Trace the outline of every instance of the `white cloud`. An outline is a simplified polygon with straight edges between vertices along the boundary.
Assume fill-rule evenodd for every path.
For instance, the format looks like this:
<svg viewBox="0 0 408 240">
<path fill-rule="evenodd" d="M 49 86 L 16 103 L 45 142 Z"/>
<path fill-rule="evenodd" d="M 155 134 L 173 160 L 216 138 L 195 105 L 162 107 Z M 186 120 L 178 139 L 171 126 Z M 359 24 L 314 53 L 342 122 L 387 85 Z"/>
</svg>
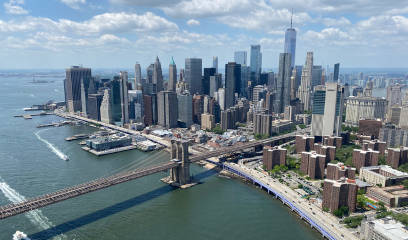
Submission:
<svg viewBox="0 0 408 240">
<path fill-rule="evenodd" d="M 62 3 L 70 7 L 71 8 L 75 9 L 79 9 L 81 4 L 86 4 L 86 0 L 60 0 Z"/>
<path fill-rule="evenodd" d="M 23 20 L 17 21 L 12 20 L 7 22 L 0 20 L 0 32 L 20 32 L 43 31 L 67 33 L 81 35 L 90 35 L 110 33 L 138 32 L 173 31 L 177 30 L 178 26 L 164 18 L 156 15 L 150 12 L 140 15 L 122 12 L 120 13 L 106 13 L 97 15 L 86 21 L 78 22 L 66 19 L 62 19 L 55 21 L 48 18 L 32 17 L 28 17 Z"/>
<path fill-rule="evenodd" d="M 183 0 L 110 0 L 110 2 L 114 4 L 118 4 L 134 6 L 143 6 L 152 7 L 167 6 L 175 4 L 182 1 Z"/>
<path fill-rule="evenodd" d="M 191 26 L 198 25 L 200 25 L 200 22 L 199 21 L 194 19 L 191 19 L 187 21 L 187 24 Z"/>
<path fill-rule="evenodd" d="M 24 0 L 9 0 L 9 1 L 4 3 L 3 5 L 5 9 L 8 14 L 21 15 L 28 14 L 28 11 L 24 9 L 21 5 L 25 4 L 24 3 Z"/>
</svg>

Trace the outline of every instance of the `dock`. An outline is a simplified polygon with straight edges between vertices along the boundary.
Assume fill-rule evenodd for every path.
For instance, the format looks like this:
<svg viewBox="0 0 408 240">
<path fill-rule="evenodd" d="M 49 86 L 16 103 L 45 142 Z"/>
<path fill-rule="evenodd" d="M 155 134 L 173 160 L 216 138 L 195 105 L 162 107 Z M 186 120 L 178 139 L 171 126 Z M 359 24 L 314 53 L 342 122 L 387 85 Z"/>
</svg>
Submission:
<svg viewBox="0 0 408 240">
<path fill-rule="evenodd" d="M 121 147 L 107 150 L 101 151 L 97 151 L 93 149 L 92 149 L 87 146 L 82 147 L 82 149 L 91 153 L 97 156 L 101 156 L 111 154 L 125 151 L 132 150 L 138 148 L 134 145 L 130 145 L 130 146 Z"/>
<path fill-rule="evenodd" d="M 66 141 L 71 141 L 84 139 L 89 138 L 90 134 L 78 134 L 74 135 L 75 136 L 65 138 Z"/>
<path fill-rule="evenodd" d="M 72 121 L 60 121 L 62 122 L 57 122 L 46 124 L 41 124 L 37 126 L 37 128 L 52 127 L 58 127 L 63 126 L 74 122 Z"/>
<path fill-rule="evenodd" d="M 40 113 L 29 114 L 17 115 L 12 116 L 15 117 L 19 117 L 27 119 L 30 119 L 34 116 L 39 116 L 54 115 L 54 113 L 50 112 L 42 112 Z M 31 118 L 27 118 L 27 117 L 31 117 Z"/>
</svg>

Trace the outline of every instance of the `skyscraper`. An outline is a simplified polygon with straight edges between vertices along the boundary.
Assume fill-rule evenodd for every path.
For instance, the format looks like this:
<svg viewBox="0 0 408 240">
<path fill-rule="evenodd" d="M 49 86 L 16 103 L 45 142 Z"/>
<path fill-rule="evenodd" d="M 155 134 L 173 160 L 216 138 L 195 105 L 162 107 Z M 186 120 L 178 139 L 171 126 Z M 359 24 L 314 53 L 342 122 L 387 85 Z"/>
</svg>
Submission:
<svg viewBox="0 0 408 240">
<path fill-rule="evenodd" d="M 307 52 L 306 62 L 302 70 L 301 80 L 301 84 L 298 90 L 298 94 L 300 101 L 303 105 L 304 109 L 308 111 L 311 110 L 311 103 L 310 105 L 312 90 L 312 79 L 313 59 L 313 52 Z"/>
<path fill-rule="evenodd" d="M 179 126 L 184 128 L 188 128 L 192 125 L 193 121 L 192 117 L 193 115 L 192 108 L 193 104 L 192 103 L 193 99 L 192 95 L 190 95 L 188 91 L 186 91 L 177 95 L 178 105 L 178 110 L 179 108 L 178 115 L 178 120 Z"/>
<path fill-rule="evenodd" d="M 135 66 L 135 84 L 134 88 L 136 89 L 140 89 L 141 88 L 143 84 L 142 83 L 141 71 L 141 67 L 139 63 L 136 63 Z"/>
<path fill-rule="evenodd" d="M 168 90 L 170 91 L 174 91 L 176 90 L 177 76 L 177 70 L 176 65 L 174 61 L 173 56 L 172 58 L 169 67 L 169 75 Z"/>
<path fill-rule="evenodd" d="M 292 17 L 291 20 L 291 24 L 290 28 L 287 29 L 285 33 L 285 38 L 284 53 L 290 53 L 291 55 L 291 66 L 293 69 L 295 65 L 295 61 L 296 43 L 296 31 L 292 26 Z"/>
<path fill-rule="evenodd" d="M 121 117 L 122 125 L 129 123 L 129 109 L 128 90 L 128 73 L 125 71 L 121 71 L 120 74 L 120 91 L 121 107 L 122 119 Z"/>
<path fill-rule="evenodd" d="M 215 74 L 214 76 L 210 76 L 210 85 L 209 96 L 214 97 L 215 95 L 215 91 L 216 93 L 221 86 L 222 77 L 221 74 Z"/>
<path fill-rule="evenodd" d="M 74 66 L 66 70 L 66 74 L 65 85 L 64 87 L 65 91 L 66 106 L 68 111 L 72 113 L 82 110 L 81 97 L 81 79 L 83 79 L 84 85 L 84 89 L 87 89 L 91 78 L 91 68 L 83 68 L 78 66 Z"/>
<path fill-rule="evenodd" d="M 234 60 L 237 64 L 244 65 L 246 66 L 247 64 L 247 52 L 245 51 L 236 51 L 234 54 Z"/>
<path fill-rule="evenodd" d="M 189 58 L 185 59 L 185 81 L 188 85 L 190 93 L 192 94 L 201 93 L 202 91 L 202 59 L 200 58 Z"/>
<path fill-rule="evenodd" d="M 163 89 L 163 80 L 161 64 L 158 57 L 156 57 L 156 60 L 154 64 L 153 75 L 153 84 L 157 85 L 156 86 L 156 93 L 162 91 Z"/>
<path fill-rule="evenodd" d="M 240 91 L 241 79 L 241 65 L 237 64 L 234 62 L 229 62 L 229 63 L 225 65 L 225 108 L 227 109 L 233 106 L 234 106 L 235 100 L 235 93 L 239 93 Z"/>
<path fill-rule="evenodd" d="M 312 121 L 312 136 L 339 136 L 341 130 L 342 120 L 343 107 L 344 95 L 344 88 L 340 85 L 336 83 L 326 83 L 325 87 L 320 85 L 315 88 L 313 100 Z"/>
<path fill-rule="evenodd" d="M 88 97 L 88 118 L 93 119 L 99 121 L 101 120 L 101 114 L 100 110 L 102 103 L 103 98 L 103 94 L 89 94 Z"/>
<path fill-rule="evenodd" d="M 333 82 L 338 82 L 339 80 L 339 73 L 340 63 L 336 63 L 334 66 Z"/>
<path fill-rule="evenodd" d="M 111 99 L 110 95 L 110 91 L 109 89 L 105 89 L 102 101 L 100 108 L 101 121 L 109 124 L 113 123 L 112 118 Z"/>
<path fill-rule="evenodd" d="M 280 55 L 279 66 L 279 70 L 278 75 L 276 79 L 276 87 L 277 89 L 275 99 L 274 107 L 274 111 L 276 111 L 276 113 L 283 113 L 285 108 L 285 106 L 289 106 L 290 105 L 290 101 L 291 79 L 290 80 L 292 70 L 291 65 L 291 57 L 290 53 L 281 53 Z"/>
<path fill-rule="evenodd" d="M 315 86 L 320 85 L 324 85 L 323 73 L 323 69 L 322 66 L 316 66 L 316 65 L 312 67 L 312 90 L 313 90 Z"/>
<path fill-rule="evenodd" d="M 157 97 L 158 103 L 157 101 L 158 107 L 158 124 L 164 127 L 168 128 L 172 128 L 177 127 L 178 110 L 177 95 L 175 92 L 171 91 L 162 91 L 158 93 Z"/>
<path fill-rule="evenodd" d="M 204 73 L 202 85 L 202 93 L 206 95 L 209 95 L 210 93 L 210 77 L 215 75 L 216 73 L 216 69 L 214 68 L 204 68 Z"/>
<path fill-rule="evenodd" d="M 219 57 L 215 56 L 213 58 L 213 66 L 212 67 L 216 69 L 216 73 L 218 73 L 218 58 Z"/>
<path fill-rule="evenodd" d="M 250 62 L 251 72 L 256 72 L 254 73 L 259 74 L 261 73 L 262 65 L 262 57 L 261 50 L 260 52 L 261 46 L 259 45 L 251 45 L 251 49 Z"/>
</svg>

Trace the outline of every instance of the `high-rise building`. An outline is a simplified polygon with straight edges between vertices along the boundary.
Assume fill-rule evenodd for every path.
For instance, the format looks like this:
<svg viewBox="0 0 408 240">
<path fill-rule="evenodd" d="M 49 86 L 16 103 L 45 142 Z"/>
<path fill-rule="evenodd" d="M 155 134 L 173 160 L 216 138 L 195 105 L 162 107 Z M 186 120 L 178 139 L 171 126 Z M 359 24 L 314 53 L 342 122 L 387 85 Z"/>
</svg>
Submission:
<svg viewBox="0 0 408 240">
<path fill-rule="evenodd" d="M 285 35 L 284 53 L 290 53 L 291 55 L 291 66 L 293 69 L 295 65 L 295 61 L 296 43 L 296 31 L 292 26 L 292 17 L 291 20 L 291 27 L 286 30 Z"/>
<path fill-rule="evenodd" d="M 163 78 L 161 64 L 158 57 L 156 57 L 156 60 L 154 64 L 153 75 L 153 84 L 157 85 L 156 86 L 156 93 L 162 91 L 163 91 Z"/>
<path fill-rule="evenodd" d="M 222 75 L 220 74 L 216 74 L 212 76 L 210 76 L 210 79 L 209 96 L 214 97 L 215 95 L 215 94 L 221 86 L 222 82 Z"/>
<path fill-rule="evenodd" d="M 168 90 L 171 91 L 176 91 L 177 75 L 177 70 L 176 65 L 174 61 L 173 56 L 169 65 L 169 75 Z"/>
<path fill-rule="evenodd" d="M 112 121 L 116 123 L 117 122 L 121 122 L 122 113 L 121 106 L 121 97 L 120 78 L 119 76 L 115 76 L 111 82 L 111 89 L 110 96 L 111 94 L 112 113 Z"/>
<path fill-rule="evenodd" d="M 307 175 L 312 179 L 323 179 L 324 177 L 324 173 L 326 161 L 326 157 L 325 155 L 317 154 L 317 153 L 313 151 L 314 152 L 302 152 L 301 156 L 301 160 L 300 171 L 306 175 Z"/>
<path fill-rule="evenodd" d="M 336 63 L 334 66 L 333 81 L 334 82 L 339 82 L 339 77 L 340 63 Z"/>
<path fill-rule="evenodd" d="M 135 66 L 135 83 L 134 88 L 137 89 L 141 89 L 143 85 L 142 82 L 141 71 L 141 67 L 139 63 L 136 63 Z"/>
<path fill-rule="evenodd" d="M 372 166 L 376 166 L 378 165 L 379 157 L 379 151 L 375 151 L 371 149 L 366 150 L 358 149 L 354 149 L 353 152 L 352 157 L 352 161 L 353 165 L 357 170 L 358 171 L 363 167 Z"/>
<path fill-rule="evenodd" d="M 110 95 L 110 89 L 105 89 L 100 109 L 101 120 L 102 122 L 110 124 L 113 123 L 112 116 L 111 98 Z"/>
<path fill-rule="evenodd" d="M 206 95 L 210 95 L 210 80 L 211 76 L 215 76 L 216 72 L 216 69 L 214 68 L 204 68 L 204 73 L 202 85 L 202 93 Z"/>
<path fill-rule="evenodd" d="M 91 75 L 91 68 L 85 68 L 77 66 L 73 66 L 73 67 L 66 69 L 66 77 L 64 86 L 65 94 L 66 106 L 68 111 L 72 113 L 78 111 L 82 111 L 81 92 L 81 80 L 84 84 L 84 89 L 88 89 L 90 80 L 92 76 Z"/>
<path fill-rule="evenodd" d="M 215 97 L 218 103 L 219 103 L 220 109 L 220 110 L 224 110 L 226 109 L 225 100 L 225 88 L 219 88 L 217 92 Z"/>
<path fill-rule="evenodd" d="M 178 109 L 177 95 L 175 92 L 169 91 L 162 91 L 157 94 L 158 117 L 158 124 L 166 128 L 172 128 L 177 127 Z"/>
<path fill-rule="evenodd" d="M 358 97 L 351 97 L 347 98 L 345 102 L 346 110 L 346 115 L 345 122 L 347 125 L 358 126 L 359 124 L 359 120 L 364 119 L 378 119 L 385 120 L 387 105 L 387 99 L 381 98 L 360 96 Z"/>
<path fill-rule="evenodd" d="M 197 124 L 201 124 L 201 114 L 203 113 L 204 103 L 204 99 L 202 95 L 198 95 L 196 93 L 193 97 L 192 104 L 192 110 L 193 122 Z"/>
<path fill-rule="evenodd" d="M 292 70 L 291 69 L 291 58 L 290 53 L 281 53 L 280 55 L 279 66 L 279 70 L 278 75 L 276 79 L 276 89 L 277 87 L 275 99 L 274 108 L 277 113 L 283 113 L 284 111 L 285 106 L 291 105 L 290 104 L 290 93 L 291 87 L 290 89 L 291 78 L 290 80 Z"/>
<path fill-rule="evenodd" d="M 239 63 L 242 67 L 242 65 L 247 66 L 247 52 L 245 51 L 236 51 L 234 54 L 234 60 L 238 65 Z"/>
<path fill-rule="evenodd" d="M 341 130 L 342 120 L 343 105 L 344 93 L 344 88 L 336 83 L 326 83 L 326 86 L 317 86 L 314 93 L 312 115 L 312 136 L 339 136 Z"/>
<path fill-rule="evenodd" d="M 219 57 L 215 56 L 213 58 L 213 63 L 212 67 L 216 69 L 216 73 L 218 73 L 218 58 Z"/>
<path fill-rule="evenodd" d="M 147 72 L 147 83 L 153 83 L 153 76 L 154 68 L 154 64 L 150 64 L 146 70 Z"/>
<path fill-rule="evenodd" d="M 356 208 L 357 196 L 357 190 L 358 188 L 354 180 L 343 178 L 339 180 L 330 180 L 326 179 L 324 182 L 323 193 L 323 200 L 322 207 L 330 210 L 331 213 L 343 206 L 348 207 L 350 212 L 354 212 Z"/>
<path fill-rule="evenodd" d="M 193 124 L 193 120 L 192 118 L 193 114 L 192 109 L 192 102 L 193 100 L 192 95 L 190 95 L 188 91 L 187 91 L 180 93 L 177 95 L 178 103 L 178 120 L 179 126 L 184 128 L 188 128 Z"/>
<path fill-rule="evenodd" d="M 133 120 L 135 122 L 143 122 L 144 110 L 143 98 L 143 94 L 141 90 L 128 90 L 129 102 L 129 118 Z"/>
<path fill-rule="evenodd" d="M 257 74 L 260 74 L 262 69 L 262 59 L 261 46 L 259 45 L 251 45 L 250 65 L 251 71 Z"/>
<path fill-rule="evenodd" d="M 320 85 L 324 85 L 323 74 L 323 70 L 322 66 L 313 66 L 312 69 L 312 89 L 314 89 L 314 87 Z"/>
<path fill-rule="evenodd" d="M 240 87 L 241 83 L 241 65 L 237 64 L 234 62 L 229 62 L 229 63 L 225 65 L 225 108 L 229 108 L 235 105 L 235 93 L 239 93 L 241 89 Z"/>
<path fill-rule="evenodd" d="M 327 166 L 327 171 L 326 178 L 329 179 L 334 180 L 338 180 L 344 177 L 351 179 L 355 179 L 356 169 L 349 166 L 345 166 L 344 163 L 338 162 L 340 163 L 328 163 Z"/>
<path fill-rule="evenodd" d="M 91 119 L 93 119 L 99 121 L 101 120 L 101 114 L 100 109 L 102 104 L 103 96 L 102 94 L 88 94 L 88 104 L 87 109 L 88 107 L 88 112 L 87 117 Z"/>
<path fill-rule="evenodd" d="M 128 73 L 125 71 L 121 71 L 120 74 L 120 92 L 121 104 L 121 108 L 122 118 L 121 116 L 122 125 L 129 123 L 129 108 L 128 89 Z"/>
<path fill-rule="evenodd" d="M 263 164 L 267 171 L 268 170 L 272 170 L 275 166 L 286 165 L 286 156 L 287 150 L 279 146 L 277 147 L 264 146 L 263 151 Z"/>
<path fill-rule="evenodd" d="M 312 79 L 313 59 L 313 52 L 308 52 L 306 58 L 306 62 L 302 70 L 301 79 L 301 84 L 298 90 L 298 95 L 300 100 L 304 107 L 304 110 L 311 110 L 311 95 L 313 91 L 312 84 Z"/>
<path fill-rule="evenodd" d="M 200 94 L 202 91 L 202 59 L 200 58 L 189 58 L 185 59 L 185 81 L 188 85 L 190 93 L 192 94 L 196 94 L 196 93 Z"/>
<path fill-rule="evenodd" d="M 201 129 L 206 130 L 210 130 L 214 128 L 215 126 L 214 115 L 207 113 L 203 113 L 201 116 Z"/>
</svg>

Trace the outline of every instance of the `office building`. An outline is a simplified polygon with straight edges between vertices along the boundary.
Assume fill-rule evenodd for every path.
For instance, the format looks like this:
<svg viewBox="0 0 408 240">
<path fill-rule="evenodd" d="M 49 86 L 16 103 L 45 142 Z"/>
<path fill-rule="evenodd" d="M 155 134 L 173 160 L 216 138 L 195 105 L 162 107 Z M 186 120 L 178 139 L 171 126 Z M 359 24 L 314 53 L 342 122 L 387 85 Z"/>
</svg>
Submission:
<svg viewBox="0 0 408 240">
<path fill-rule="evenodd" d="M 219 57 L 215 56 L 213 58 L 213 63 L 212 67 L 216 69 L 216 73 L 218 73 L 218 58 Z"/>
<path fill-rule="evenodd" d="M 253 103 L 255 104 L 262 99 L 265 99 L 266 97 L 267 90 L 264 85 L 256 85 L 258 86 L 254 86 L 253 90 L 252 99 Z"/>
<path fill-rule="evenodd" d="M 291 68 L 294 68 L 295 64 L 296 43 L 296 31 L 292 26 L 292 18 L 291 20 L 291 24 L 290 28 L 287 29 L 285 33 L 285 34 L 284 53 L 289 53 L 291 57 Z"/>
<path fill-rule="evenodd" d="M 205 95 L 210 95 L 211 91 L 210 88 L 211 90 L 210 82 L 210 78 L 216 74 L 216 69 L 214 68 L 204 68 L 204 73 L 202 85 L 202 93 Z"/>
<path fill-rule="evenodd" d="M 216 93 L 215 98 L 219 104 L 221 110 L 225 110 L 226 109 L 225 100 L 225 88 L 219 88 L 217 92 Z"/>
<path fill-rule="evenodd" d="M 236 63 L 241 65 L 242 66 L 247 66 L 247 52 L 245 51 L 236 51 L 234 54 L 234 62 L 236 62 Z"/>
<path fill-rule="evenodd" d="M 392 168 L 392 167 L 386 165 L 382 165 L 380 166 L 375 166 L 361 167 L 359 171 L 359 179 L 371 184 L 375 186 L 385 187 L 393 185 L 401 185 L 404 180 L 408 179 L 408 173 L 405 173 Z"/>
<path fill-rule="evenodd" d="M 323 179 L 324 177 L 324 173 L 326 161 L 326 156 L 324 155 L 318 154 L 315 152 L 302 152 L 301 157 L 301 161 L 300 170 L 303 174 L 307 175 L 312 179 Z"/>
<path fill-rule="evenodd" d="M 275 166 L 286 165 L 286 158 L 287 150 L 283 148 L 279 147 L 274 147 L 264 146 L 263 151 L 263 166 L 264 166 L 266 170 L 272 170 Z"/>
<path fill-rule="evenodd" d="M 200 58 L 189 58 L 185 59 L 185 75 L 184 77 L 187 84 L 189 88 L 189 92 L 192 94 L 201 94 L 202 92 L 202 59 Z"/>
<path fill-rule="evenodd" d="M 120 89 L 121 109 L 121 119 L 122 125 L 129 123 L 129 107 L 128 88 L 128 73 L 125 71 L 121 71 L 120 74 Z"/>
<path fill-rule="evenodd" d="M 379 152 L 371 149 L 367 150 L 367 151 L 359 149 L 354 149 L 353 152 L 352 157 L 352 161 L 353 165 L 359 172 L 362 167 L 372 166 L 376 166 L 378 165 L 379 157 Z"/>
<path fill-rule="evenodd" d="M 154 93 L 153 95 L 143 95 L 143 101 L 144 107 L 143 105 L 144 113 L 144 122 L 146 126 L 155 125 L 157 122 L 157 114 L 156 116 L 157 110 L 156 112 L 157 106 L 157 97 Z"/>
<path fill-rule="evenodd" d="M 333 81 L 333 82 L 337 82 L 340 83 L 339 81 L 339 77 L 340 63 L 336 63 L 334 66 Z"/>
<path fill-rule="evenodd" d="M 241 76 L 241 67 L 240 65 L 235 63 L 236 62 L 229 62 L 229 63 L 225 65 L 225 108 L 229 108 L 235 105 L 235 93 L 239 93 L 240 92 Z"/>
<path fill-rule="evenodd" d="M 343 178 L 339 180 L 330 180 L 326 179 L 324 182 L 323 193 L 323 200 L 322 207 L 329 209 L 330 212 L 333 212 L 343 206 L 348 207 L 350 212 L 354 212 L 356 208 L 357 196 L 357 192 L 358 188 L 354 180 Z"/>
<path fill-rule="evenodd" d="M 311 96 L 313 91 L 312 84 L 312 79 L 313 59 L 313 52 L 308 52 L 306 57 L 306 61 L 304 66 L 302 69 L 301 79 L 301 83 L 299 88 L 298 91 L 298 95 L 300 100 L 304 107 L 304 110 L 310 111 L 311 109 Z"/>
<path fill-rule="evenodd" d="M 91 75 L 91 68 L 85 68 L 77 66 L 73 66 L 73 67 L 66 69 L 66 78 L 64 82 L 65 97 L 66 105 L 67 110 L 71 113 L 77 112 L 78 111 L 82 111 L 81 92 L 81 81 L 84 85 L 84 89 L 88 89 L 90 80 L 92 76 Z"/>
<path fill-rule="evenodd" d="M 158 116 L 158 125 L 159 125 L 166 128 L 173 128 L 177 127 L 178 109 L 177 95 L 175 92 L 169 91 L 160 91 L 157 96 Z"/>
<path fill-rule="evenodd" d="M 285 106 L 291 105 L 290 104 L 290 94 L 291 86 L 290 88 L 291 74 L 292 71 L 291 66 L 291 57 L 289 53 L 281 53 L 280 55 L 279 66 L 279 71 L 276 80 L 276 93 L 275 97 L 274 110 L 278 113 L 283 113 L 284 111 Z"/>
<path fill-rule="evenodd" d="M 386 126 L 380 129 L 379 140 L 387 143 L 387 147 L 396 147 L 403 146 L 408 147 L 408 130 L 404 129 Z"/>
<path fill-rule="evenodd" d="M 400 147 L 398 148 L 388 148 L 387 163 L 387 164 L 393 168 L 397 169 L 400 166 L 404 164 L 408 163 L 408 148 L 406 147 Z"/>
<path fill-rule="evenodd" d="M 383 98 L 367 97 L 361 96 L 359 97 L 350 97 L 346 99 L 346 113 L 345 124 L 353 126 L 358 126 L 359 120 L 364 119 L 376 119 L 385 120 L 387 105 L 387 100 Z"/>
<path fill-rule="evenodd" d="M 324 79 L 323 70 L 322 66 L 313 66 L 312 69 L 312 89 L 314 89 L 314 87 L 319 85 L 323 85 L 325 84 Z"/>
<path fill-rule="evenodd" d="M 339 136 L 341 130 L 342 120 L 343 104 L 343 100 L 344 88 L 336 83 L 326 83 L 326 86 L 319 86 L 315 88 L 312 110 L 312 136 Z"/>
<path fill-rule="evenodd" d="M 248 98 L 249 96 L 249 88 L 251 72 L 249 66 L 241 65 L 241 76 L 240 91 L 238 94 L 242 97 Z"/>
<path fill-rule="evenodd" d="M 188 93 L 190 92 L 186 91 L 177 95 L 178 103 L 178 123 L 180 127 L 186 128 L 190 128 L 190 127 L 193 123 L 193 118 L 192 120 L 193 112 L 193 105 L 192 100 L 193 102 L 193 96 Z"/>
<path fill-rule="evenodd" d="M 173 56 L 169 65 L 169 75 L 168 90 L 171 91 L 176 91 L 177 77 L 177 68 L 173 58 Z"/>
<path fill-rule="evenodd" d="M 113 123 L 112 116 L 112 110 L 110 93 L 110 89 L 105 89 L 102 101 L 100 108 L 101 121 L 105 123 L 111 124 Z"/>
<path fill-rule="evenodd" d="M 203 113 L 204 109 L 203 110 L 204 104 L 204 97 L 201 95 L 197 95 L 197 94 L 193 96 L 192 107 L 193 119 L 193 123 L 201 125 L 201 114 Z"/>
<path fill-rule="evenodd" d="M 386 98 L 388 102 L 388 108 L 390 108 L 394 106 L 400 106 L 402 102 L 402 96 L 401 92 L 402 86 L 398 84 L 394 85 L 392 85 L 387 87 L 387 98 Z"/>
<path fill-rule="evenodd" d="M 209 91 L 209 96 L 214 97 L 219 88 L 222 86 L 222 75 L 220 74 L 217 74 L 210 76 L 210 81 L 209 86 L 210 84 Z"/>
<path fill-rule="evenodd" d="M 355 179 L 356 169 L 352 167 L 348 166 L 345 166 L 344 163 L 338 162 L 340 163 L 329 163 L 327 164 L 326 177 L 328 179 L 334 180 L 338 180 L 342 178 Z"/>
<path fill-rule="evenodd" d="M 201 129 L 206 130 L 210 130 L 214 128 L 215 126 L 214 115 L 207 113 L 203 113 L 201 116 Z"/>
<path fill-rule="evenodd" d="M 101 120 L 101 114 L 100 110 L 102 103 L 103 98 L 103 94 L 88 94 L 88 104 L 87 108 L 88 110 L 87 117 L 91 119 L 93 119 L 99 121 Z"/>
<path fill-rule="evenodd" d="M 129 104 L 129 118 L 132 119 L 133 122 L 143 122 L 144 111 L 143 106 L 144 108 L 143 99 L 143 94 L 141 90 L 128 90 Z"/>
<path fill-rule="evenodd" d="M 161 91 L 163 91 L 163 78 L 161 64 L 158 57 L 156 57 L 156 60 L 154 64 L 153 71 L 153 79 L 152 83 L 156 85 L 155 93 L 157 93 Z"/>
<path fill-rule="evenodd" d="M 262 69 L 262 59 L 261 46 L 259 45 L 251 45 L 250 60 L 250 64 L 251 72 L 253 72 L 257 75 L 259 75 L 261 73 Z"/>
<path fill-rule="evenodd" d="M 142 83 L 141 68 L 140 64 L 138 63 L 136 63 L 135 66 L 135 79 L 134 88 L 137 89 L 141 89 L 143 85 Z"/>
</svg>

